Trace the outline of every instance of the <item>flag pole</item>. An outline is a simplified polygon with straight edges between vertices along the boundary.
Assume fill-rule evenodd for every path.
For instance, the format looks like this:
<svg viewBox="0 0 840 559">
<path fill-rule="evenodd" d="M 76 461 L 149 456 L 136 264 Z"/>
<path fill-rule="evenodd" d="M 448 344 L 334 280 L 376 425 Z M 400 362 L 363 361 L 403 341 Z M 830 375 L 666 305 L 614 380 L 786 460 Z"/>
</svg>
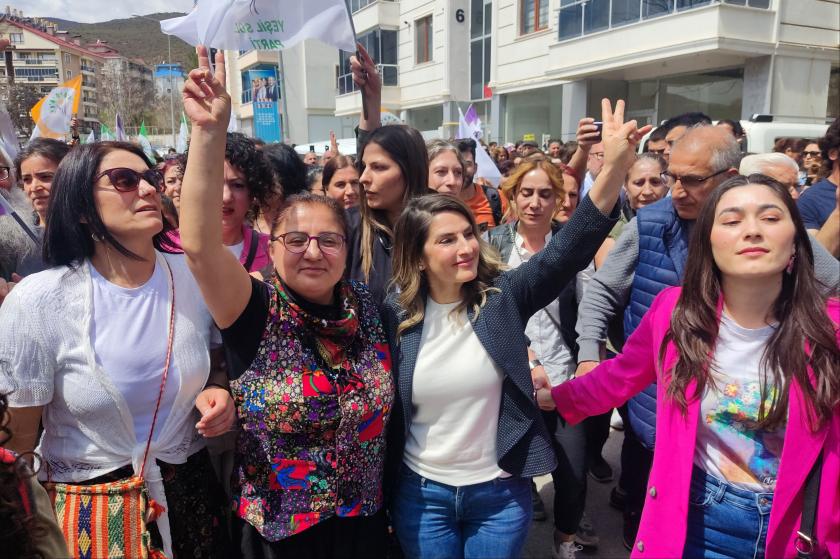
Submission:
<svg viewBox="0 0 840 559">
<path fill-rule="evenodd" d="M 32 240 L 37 246 L 40 242 L 36 234 L 32 230 L 18 214 L 6 199 L 4 195 L 0 194 L 0 206 L 2 206 L 3 212 L 0 212 L 10 215 L 18 224 L 23 230 Z"/>
<path fill-rule="evenodd" d="M 354 38 L 354 44 L 358 45 L 357 36 L 351 10 L 349 4 L 349 0 L 345 0 L 345 6 Z M 360 92 L 362 104 L 362 112 L 364 121 L 368 119 L 368 101 L 365 94 L 364 89 L 360 89 Z M 356 58 L 361 62 L 360 52 L 357 47 L 355 54 Z"/>
</svg>

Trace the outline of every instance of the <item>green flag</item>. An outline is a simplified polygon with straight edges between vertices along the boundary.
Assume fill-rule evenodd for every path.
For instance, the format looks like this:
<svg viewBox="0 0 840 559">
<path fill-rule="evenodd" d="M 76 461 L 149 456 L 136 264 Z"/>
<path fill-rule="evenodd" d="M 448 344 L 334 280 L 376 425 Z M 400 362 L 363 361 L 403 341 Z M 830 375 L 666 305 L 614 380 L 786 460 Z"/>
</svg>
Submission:
<svg viewBox="0 0 840 559">
<path fill-rule="evenodd" d="M 138 137 L 138 142 L 142 148 L 147 157 L 153 162 L 155 161 L 155 153 L 148 138 L 148 134 L 143 120 L 140 127 Z"/>
<path fill-rule="evenodd" d="M 100 124 L 100 141 L 114 141 L 115 137 L 112 131 L 104 124 Z"/>
</svg>

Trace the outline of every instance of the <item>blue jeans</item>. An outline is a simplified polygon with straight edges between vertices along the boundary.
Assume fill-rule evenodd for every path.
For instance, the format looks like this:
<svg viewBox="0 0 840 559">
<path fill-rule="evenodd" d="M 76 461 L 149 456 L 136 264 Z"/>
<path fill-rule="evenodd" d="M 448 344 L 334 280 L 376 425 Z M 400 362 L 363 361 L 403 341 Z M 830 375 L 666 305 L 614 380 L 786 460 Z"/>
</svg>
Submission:
<svg viewBox="0 0 840 559">
<path fill-rule="evenodd" d="M 501 559 L 518 557 L 525 542 L 532 517 L 530 478 L 509 477 L 472 485 L 457 487 L 436 482 L 422 477 L 401 464 L 397 489 L 392 508 L 393 523 L 406 559 Z"/>
<path fill-rule="evenodd" d="M 683 556 L 688 559 L 701 558 L 715 558 L 764 559 L 768 523 L 774 493 L 761 493 L 743 489 L 716 478 L 695 467 L 693 472 L 690 491 L 687 533 Z"/>
</svg>

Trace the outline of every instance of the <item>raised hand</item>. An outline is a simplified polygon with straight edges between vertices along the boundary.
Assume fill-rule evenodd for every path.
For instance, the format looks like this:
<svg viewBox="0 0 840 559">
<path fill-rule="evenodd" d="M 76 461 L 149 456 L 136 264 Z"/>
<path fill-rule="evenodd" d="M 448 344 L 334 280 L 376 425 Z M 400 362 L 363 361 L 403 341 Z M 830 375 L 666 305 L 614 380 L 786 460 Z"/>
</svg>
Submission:
<svg viewBox="0 0 840 559">
<path fill-rule="evenodd" d="M 357 42 L 357 50 L 358 56 L 351 56 L 350 61 L 350 66 L 353 80 L 368 98 L 372 100 L 380 99 L 382 86 L 382 82 L 373 59 L 363 46 Z"/>
<path fill-rule="evenodd" d="M 190 72 L 185 82 L 182 94 L 185 114 L 194 126 L 207 130 L 226 131 L 229 123 L 231 110 L 231 99 L 225 88 L 226 71 L 223 51 L 217 51 L 215 59 L 215 73 L 210 70 L 208 50 L 205 46 L 199 44 L 196 48 L 199 67 Z"/>
<path fill-rule="evenodd" d="M 599 136 L 598 127 L 594 124 L 596 120 L 590 117 L 586 117 L 581 119 L 580 119 L 576 133 L 576 140 L 580 148 L 588 151 L 592 146 L 600 141 Z"/>
<path fill-rule="evenodd" d="M 604 146 L 604 167 L 615 167 L 618 171 L 625 173 L 635 161 L 637 147 L 642 138 L 653 128 L 650 124 L 640 128 L 635 120 L 624 122 L 625 101 L 621 100 L 616 101 L 615 111 L 613 111 L 610 100 L 605 98 L 602 102 L 602 139 Z"/>
</svg>

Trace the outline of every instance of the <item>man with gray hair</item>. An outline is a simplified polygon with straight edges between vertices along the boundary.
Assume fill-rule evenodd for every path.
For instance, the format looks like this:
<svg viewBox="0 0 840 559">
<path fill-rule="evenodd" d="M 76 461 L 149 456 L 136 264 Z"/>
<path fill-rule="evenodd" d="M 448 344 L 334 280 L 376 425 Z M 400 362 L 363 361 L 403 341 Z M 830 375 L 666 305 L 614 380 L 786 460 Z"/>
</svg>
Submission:
<svg viewBox="0 0 840 559">
<path fill-rule="evenodd" d="M 668 170 L 663 176 L 669 180 L 672 195 L 641 209 L 625 227 L 602 267 L 592 277 L 578 309 L 577 329 L 579 350 L 577 375 L 588 374 L 605 356 L 605 343 L 609 322 L 622 313 L 625 339 L 632 334 L 658 293 L 667 287 L 680 285 L 685 267 L 690 233 L 704 203 L 713 190 L 726 179 L 737 175 L 741 156 L 739 145 L 727 128 L 698 124 L 688 129 L 673 145 Z M 624 502 L 624 543 L 629 550 L 633 546 L 645 497 L 655 438 L 656 388 L 655 383 L 628 401 L 621 459 L 622 470 L 619 485 L 611 494 L 611 502 L 617 506 Z M 817 277 L 827 285 L 836 285 L 840 278 L 835 260 L 812 239 Z M 645 544 L 637 542 L 638 549 L 642 550 Z"/>
<path fill-rule="evenodd" d="M 796 201 L 799 197 L 798 187 L 799 185 L 799 167 L 793 159 L 782 153 L 763 153 L 745 156 L 741 161 L 739 169 L 740 174 L 746 176 L 758 173 L 768 176 L 776 180 L 788 188 L 791 197 Z"/>
</svg>

